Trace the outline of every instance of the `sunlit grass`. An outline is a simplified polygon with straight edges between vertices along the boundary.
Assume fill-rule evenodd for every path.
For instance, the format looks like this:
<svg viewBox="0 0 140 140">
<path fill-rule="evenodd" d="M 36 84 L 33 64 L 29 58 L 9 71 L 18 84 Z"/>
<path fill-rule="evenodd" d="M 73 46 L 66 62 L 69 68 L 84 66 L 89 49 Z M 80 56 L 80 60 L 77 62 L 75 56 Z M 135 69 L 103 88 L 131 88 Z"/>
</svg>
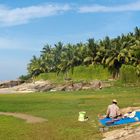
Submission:
<svg viewBox="0 0 140 140">
<path fill-rule="evenodd" d="M 95 140 L 101 139 L 101 135 L 99 129 L 98 114 L 104 114 L 109 103 L 110 104 L 112 99 L 115 98 L 118 100 L 120 107 L 136 106 L 140 106 L 140 87 L 114 87 L 110 88 L 105 88 L 101 90 L 88 90 L 84 91 L 64 92 L 55 92 L 41 93 L 19 94 L 11 94 L 3 95 L 5 94 L 0 95 L 0 111 L 7 112 L 20 112 L 42 117 L 47 119 L 48 121 L 43 123 L 33 124 L 28 124 L 22 120 L 13 117 L 5 116 L 0 116 L 0 139 L 7 140 L 20 140 L 24 139 L 29 140 L 70 140 L 74 139 L 89 140 L 93 139 Z M 83 110 L 86 111 L 90 121 L 84 122 L 78 122 L 78 113 Z"/>
<path fill-rule="evenodd" d="M 89 81 L 98 79 L 99 80 L 105 80 L 109 78 L 110 76 L 111 78 L 111 76 L 108 71 L 107 68 L 103 68 L 103 66 L 99 65 L 92 65 L 88 66 L 79 66 L 75 67 L 73 72 L 72 74 L 70 70 L 67 74 L 67 77 L 72 79 L 74 81 Z M 37 78 L 36 76 L 36 80 L 40 80 L 41 79 L 45 80 L 49 80 L 56 83 L 64 82 L 65 77 L 66 77 L 63 73 L 59 73 L 59 75 L 56 74 L 58 73 L 44 73 L 40 74 Z"/>
</svg>

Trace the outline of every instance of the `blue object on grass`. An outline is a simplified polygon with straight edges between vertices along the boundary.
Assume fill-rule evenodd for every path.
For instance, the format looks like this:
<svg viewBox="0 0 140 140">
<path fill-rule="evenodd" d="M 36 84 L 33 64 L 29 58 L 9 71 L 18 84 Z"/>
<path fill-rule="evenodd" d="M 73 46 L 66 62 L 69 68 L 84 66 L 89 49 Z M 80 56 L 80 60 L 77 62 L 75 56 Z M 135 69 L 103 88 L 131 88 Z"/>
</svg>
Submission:
<svg viewBox="0 0 140 140">
<path fill-rule="evenodd" d="M 102 125 L 106 126 L 110 126 L 119 125 L 132 123 L 140 121 L 140 112 L 138 111 L 137 110 L 135 117 L 133 118 L 122 118 L 119 120 L 115 120 L 115 121 L 111 123 L 112 120 L 111 118 L 107 118 L 101 119 L 99 120 Z M 134 118 L 137 117 L 137 119 Z M 108 123 L 109 121 L 110 123 Z"/>
</svg>

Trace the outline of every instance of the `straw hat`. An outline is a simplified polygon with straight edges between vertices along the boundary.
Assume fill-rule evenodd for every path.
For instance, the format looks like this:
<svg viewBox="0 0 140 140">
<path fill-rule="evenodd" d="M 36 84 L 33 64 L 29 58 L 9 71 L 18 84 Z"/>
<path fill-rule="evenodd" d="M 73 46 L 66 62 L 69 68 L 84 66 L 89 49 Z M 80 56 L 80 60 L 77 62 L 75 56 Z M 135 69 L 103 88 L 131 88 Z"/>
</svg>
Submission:
<svg viewBox="0 0 140 140">
<path fill-rule="evenodd" d="M 113 99 L 112 102 L 117 103 L 117 100 L 115 99 Z"/>
</svg>

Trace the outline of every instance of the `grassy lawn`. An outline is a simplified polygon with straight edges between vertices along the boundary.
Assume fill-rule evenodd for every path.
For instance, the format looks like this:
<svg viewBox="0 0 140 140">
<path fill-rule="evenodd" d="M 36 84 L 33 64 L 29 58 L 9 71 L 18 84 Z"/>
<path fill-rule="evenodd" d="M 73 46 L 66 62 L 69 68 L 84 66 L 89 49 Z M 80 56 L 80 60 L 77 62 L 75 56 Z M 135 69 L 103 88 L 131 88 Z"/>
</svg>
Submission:
<svg viewBox="0 0 140 140">
<path fill-rule="evenodd" d="M 104 114 L 108 105 L 114 97 L 119 101 L 120 108 L 124 107 L 133 106 L 140 106 L 140 87 L 114 87 L 110 88 L 106 88 L 101 90 L 75 91 L 77 92 L 63 92 L 43 93 L 21 94 L 0 94 L 0 111 L 7 112 L 20 112 L 42 117 L 47 119 L 49 121 L 35 124 L 28 124 L 21 120 L 13 117 L 7 116 L 0 116 L 0 139 L 5 140 L 97 140 L 102 138 L 100 133 L 98 129 L 99 129 L 97 116 L 100 112 L 100 114 Z M 79 111 L 83 111 L 83 110 L 87 112 L 89 119 L 87 122 L 77 122 Z"/>
</svg>

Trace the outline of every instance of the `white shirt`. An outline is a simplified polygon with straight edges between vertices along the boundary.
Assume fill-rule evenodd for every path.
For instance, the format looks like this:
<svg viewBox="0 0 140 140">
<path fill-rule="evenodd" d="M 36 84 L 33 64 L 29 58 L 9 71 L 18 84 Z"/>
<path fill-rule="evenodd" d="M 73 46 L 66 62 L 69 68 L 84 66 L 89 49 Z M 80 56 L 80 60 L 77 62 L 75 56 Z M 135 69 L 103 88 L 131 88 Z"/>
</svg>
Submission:
<svg viewBox="0 0 140 140">
<path fill-rule="evenodd" d="M 109 105 L 107 111 L 107 116 L 109 116 L 111 118 L 118 117 L 116 116 L 120 115 L 119 108 L 116 104 L 112 103 L 114 104 Z"/>
</svg>

